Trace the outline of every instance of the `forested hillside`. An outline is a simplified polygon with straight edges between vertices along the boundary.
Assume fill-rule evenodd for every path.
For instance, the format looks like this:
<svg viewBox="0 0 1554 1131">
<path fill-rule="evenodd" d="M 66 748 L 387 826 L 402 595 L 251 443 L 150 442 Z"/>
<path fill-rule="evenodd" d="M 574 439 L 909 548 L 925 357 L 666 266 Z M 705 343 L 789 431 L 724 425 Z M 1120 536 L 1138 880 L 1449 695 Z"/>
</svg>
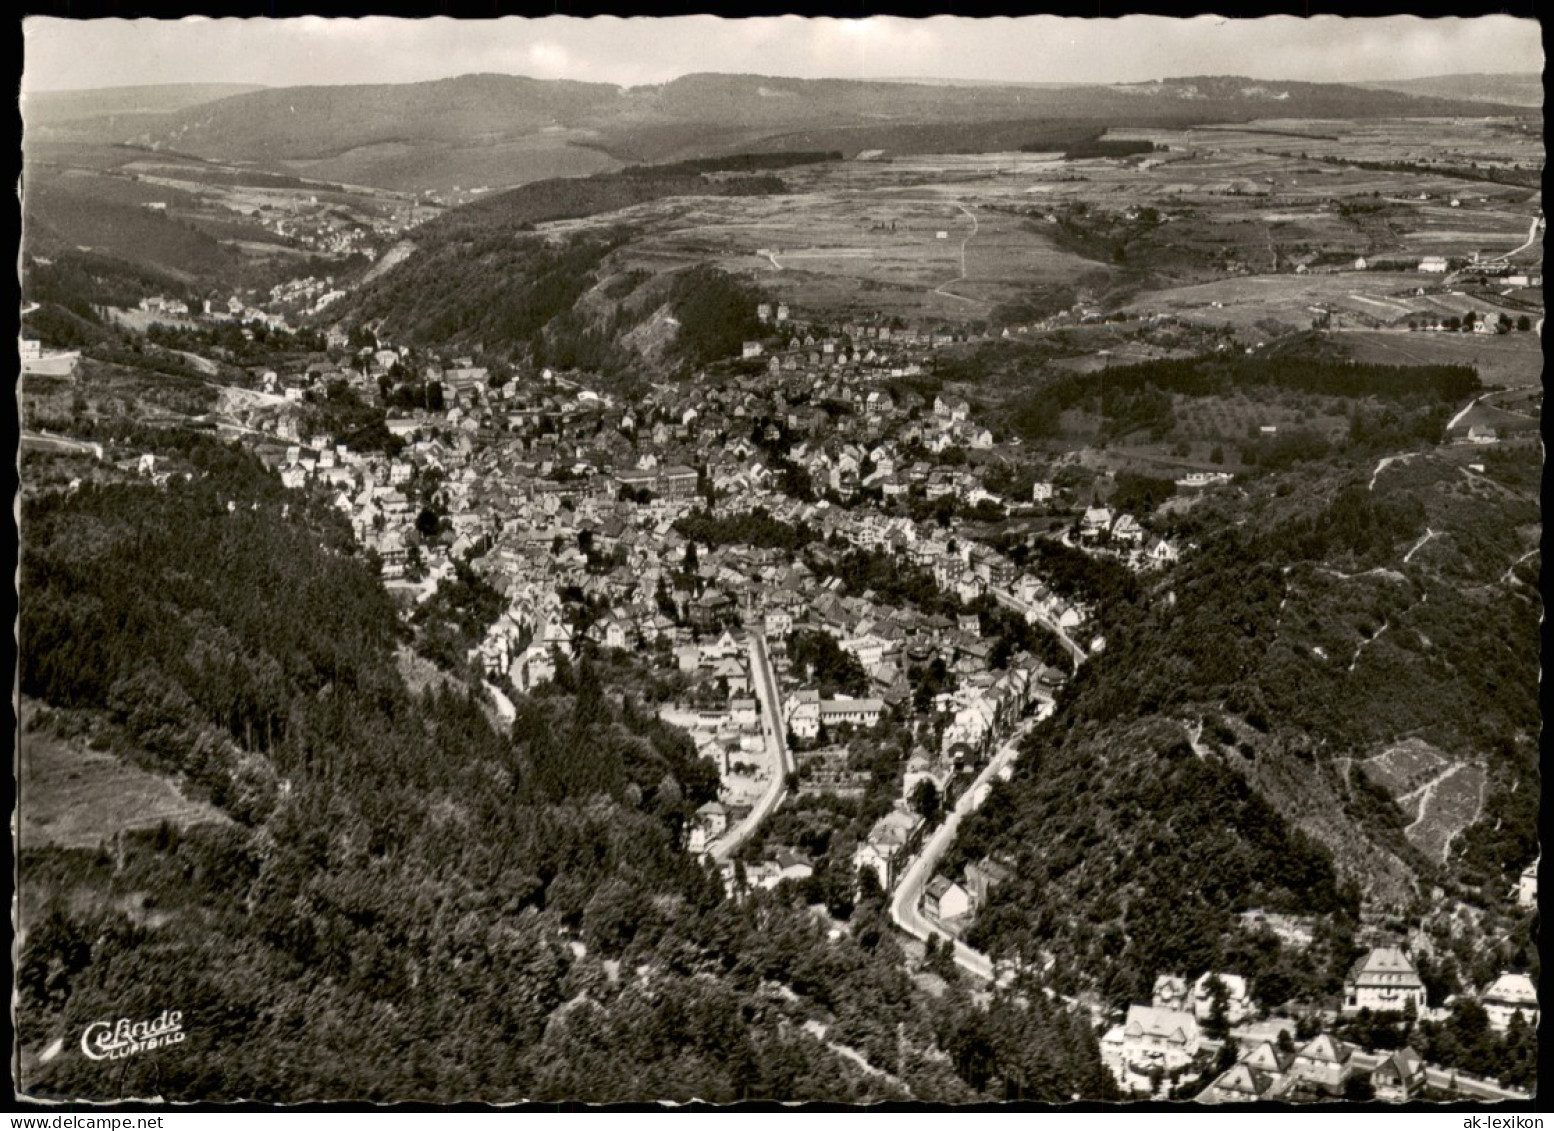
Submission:
<svg viewBox="0 0 1554 1131">
<path fill-rule="evenodd" d="M 1373 485 L 1331 467 L 1310 465 L 1201 502 L 1177 526 L 1194 550 L 1147 593 L 1108 605 L 1105 648 L 1067 689 L 1057 719 L 1031 737 L 1017 772 L 964 827 L 954 852 L 965 861 L 1001 852 L 1018 861 L 1018 881 L 999 892 L 971 941 L 1033 964 L 1053 957 L 1062 986 L 1096 988 L 1118 1003 L 1142 998 L 1155 972 L 1233 969 L 1251 977 L 1254 996 L 1268 1006 L 1335 993 L 1349 960 L 1360 895 L 1404 915 L 1435 884 L 1499 916 L 1516 874 L 1537 855 L 1538 630 L 1542 611 L 1526 541 L 1537 523 L 1536 448 L 1489 453 L 1481 475 L 1446 451 L 1423 454 Z M 1318 925 L 1317 945 L 1300 952 L 1236 920 L 1252 909 L 1310 916 Z M 1476 807 L 1450 811 L 1416 787 L 1433 774 L 1480 783 Z M 1403 783 L 1389 768 L 1401 742 L 1436 769 Z M 1442 985 L 1470 984 L 1469 967 L 1446 968 Z"/>
<path fill-rule="evenodd" d="M 789 888 L 732 899 L 717 876 L 682 850 L 682 824 L 717 783 L 685 735 L 604 684 L 585 656 L 534 697 L 519 697 L 511 731 L 495 730 L 479 701 L 456 685 L 410 694 L 393 664 L 403 630 L 393 604 L 332 510 L 289 491 L 241 451 L 189 433 L 144 434 L 172 475 L 165 486 L 110 480 L 29 495 L 24 505 L 22 694 L 43 705 L 37 727 L 67 727 L 223 808 L 237 824 L 127 833 L 117 854 L 24 845 L 18 1020 L 32 1093 L 292 1102 L 311 1099 L 620 1101 L 649 1099 L 968 1100 L 983 1095 L 1060 1099 L 1108 1092 L 1093 1037 L 1083 1019 L 1052 1007 L 977 1006 L 960 989 L 937 1001 L 914 992 L 880 900 L 862 903 L 832 936 Z M 77 1053 L 77 1034 L 100 1017 L 151 1017 L 168 1008 L 182 1011 L 187 1043 L 133 1058 L 111 1073 Z M 824 1024 L 825 1042 L 855 1050 L 885 1070 L 866 1072 L 803 1027 L 809 1019 Z M 58 1038 L 64 1054 L 37 1057 Z"/>
<path fill-rule="evenodd" d="M 610 378 L 650 364 L 665 367 L 699 366 L 737 354 L 742 342 L 762 332 L 755 311 L 760 295 L 753 287 L 711 266 L 697 266 L 661 275 L 611 270 L 610 253 L 628 244 L 635 234 L 626 226 L 552 237 L 512 230 L 509 210 L 503 207 L 480 217 L 457 214 L 458 220 L 418 238 L 419 250 L 385 275 L 361 287 L 337 316 L 348 324 L 371 323 L 386 336 L 415 343 L 454 343 L 536 367 L 583 368 Z M 665 347 L 648 359 L 630 344 L 632 331 L 662 309 L 672 312 L 674 330 Z M 617 184 L 663 186 L 665 182 L 621 175 Z"/>
</svg>

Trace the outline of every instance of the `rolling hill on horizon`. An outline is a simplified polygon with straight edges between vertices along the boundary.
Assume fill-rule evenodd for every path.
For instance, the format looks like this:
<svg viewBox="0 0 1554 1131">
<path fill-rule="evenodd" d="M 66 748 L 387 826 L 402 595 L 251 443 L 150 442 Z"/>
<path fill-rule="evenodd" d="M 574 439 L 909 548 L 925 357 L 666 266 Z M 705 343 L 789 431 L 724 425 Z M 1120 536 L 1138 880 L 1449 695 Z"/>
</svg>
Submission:
<svg viewBox="0 0 1554 1131">
<path fill-rule="evenodd" d="M 1405 80 L 1357 83 L 1366 89 L 1385 90 L 1407 94 L 1528 107 L 1540 107 L 1543 102 L 1543 86 L 1541 73 L 1509 73 L 1505 74 L 1452 74 Z"/>
<path fill-rule="evenodd" d="M 957 148 L 968 152 L 1010 147 L 1010 123 L 1066 121 L 1111 125 L 1177 125 L 1267 117 L 1422 117 L 1485 113 L 1489 104 L 1338 84 L 1269 82 L 1230 76 L 1192 77 L 1122 85 L 954 85 L 711 74 L 688 75 L 658 86 L 631 87 L 482 73 L 420 83 L 240 89 L 157 87 L 158 95 L 128 98 L 105 92 L 65 92 L 32 96 L 23 103 L 30 134 L 38 140 L 129 144 L 249 163 L 309 176 L 407 191 L 445 190 L 457 185 L 508 187 L 541 178 L 609 171 L 628 164 L 682 160 L 740 152 L 840 147 L 847 157 L 869 148 L 897 152 L 934 151 L 945 143 L 938 126 L 961 125 Z M 1001 126 L 984 139 L 977 127 L 987 122 Z"/>
</svg>

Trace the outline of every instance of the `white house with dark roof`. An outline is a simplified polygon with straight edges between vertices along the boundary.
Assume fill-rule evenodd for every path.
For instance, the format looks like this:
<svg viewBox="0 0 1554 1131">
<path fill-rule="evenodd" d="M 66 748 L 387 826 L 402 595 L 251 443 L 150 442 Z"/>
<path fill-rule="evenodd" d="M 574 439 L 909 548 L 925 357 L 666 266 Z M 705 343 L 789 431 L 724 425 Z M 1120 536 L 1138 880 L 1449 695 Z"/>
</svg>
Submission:
<svg viewBox="0 0 1554 1131">
<path fill-rule="evenodd" d="M 968 892 L 960 885 L 942 876 L 935 876 L 926 887 L 923 904 L 924 910 L 928 915 L 941 920 L 955 919 L 967 914 L 971 908 L 971 900 Z"/>
<path fill-rule="evenodd" d="M 1538 861 L 1527 866 L 1520 875 L 1515 895 L 1518 905 L 1522 907 L 1535 907 L 1537 903 L 1538 871 Z"/>
</svg>

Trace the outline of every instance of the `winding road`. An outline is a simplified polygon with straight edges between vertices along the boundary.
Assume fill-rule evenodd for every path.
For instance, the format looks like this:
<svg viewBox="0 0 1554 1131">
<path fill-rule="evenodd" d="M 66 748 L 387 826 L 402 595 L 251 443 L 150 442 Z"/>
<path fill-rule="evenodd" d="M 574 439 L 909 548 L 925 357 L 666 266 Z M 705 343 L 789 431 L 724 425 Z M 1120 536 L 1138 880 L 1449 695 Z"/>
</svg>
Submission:
<svg viewBox="0 0 1554 1131">
<path fill-rule="evenodd" d="M 961 819 L 981 803 L 995 776 L 1018 756 L 1020 741 L 1039 717 L 1022 722 L 963 793 L 938 829 L 932 834 L 899 880 L 891 898 L 890 915 L 897 927 L 920 940 L 936 937 L 952 943 L 955 964 L 988 983 L 995 980 L 994 964 L 987 955 L 968 946 L 925 917 L 919 910 L 923 890 L 955 837 Z"/>
<path fill-rule="evenodd" d="M 1421 537 L 1417 543 L 1406 553 L 1402 560 L 1406 564 L 1411 560 L 1415 553 L 1439 533 L 1428 527 L 1425 535 Z"/>
<path fill-rule="evenodd" d="M 935 289 L 932 293 L 976 305 L 985 305 L 979 300 L 957 294 L 946 289 L 951 283 L 965 280 L 967 276 L 966 261 L 966 248 L 970 239 L 976 235 L 979 229 L 979 223 L 975 214 L 963 204 L 959 202 L 951 202 L 971 219 L 973 226 L 961 242 L 959 251 L 960 267 L 958 276 Z"/>
<path fill-rule="evenodd" d="M 1492 259 L 1485 261 L 1490 263 L 1504 261 L 1532 246 L 1537 240 L 1538 225 L 1539 221 L 1538 217 L 1533 217 L 1530 223 L 1526 241 L 1518 247 Z"/>
</svg>

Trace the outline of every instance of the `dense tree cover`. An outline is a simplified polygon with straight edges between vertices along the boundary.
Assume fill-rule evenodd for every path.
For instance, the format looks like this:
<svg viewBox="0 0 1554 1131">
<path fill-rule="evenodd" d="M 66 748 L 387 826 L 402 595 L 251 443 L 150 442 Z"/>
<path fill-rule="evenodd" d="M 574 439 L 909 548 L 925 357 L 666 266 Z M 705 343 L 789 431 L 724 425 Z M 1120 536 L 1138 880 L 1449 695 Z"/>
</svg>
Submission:
<svg viewBox="0 0 1554 1131">
<path fill-rule="evenodd" d="M 1059 246 L 1096 261 L 1121 265 L 1128 263 L 1130 252 L 1156 232 L 1162 222 L 1159 213 L 1154 208 L 1141 208 L 1125 214 L 1091 207 L 1081 200 L 1060 209 L 1055 213 L 1056 225 L 1049 229 L 1043 224 L 1042 231 L 1049 231 Z M 1098 146 L 1138 144 L 1097 141 Z"/>
<path fill-rule="evenodd" d="M 1419 1021 L 1414 1011 L 1374 1013 L 1364 1008 L 1354 1016 L 1341 1018 L 1330 1028 L 1335 1037 L 1367 1049 L 1390 1050 L 1411 1047 L 1431 1064 L 1527 1090 L 1535 1090 L 1537 1078 L 1537 1032 L 1525 1014 L 1514 1014 L 1505 1033 L 1498 1033 L 1491 1027 L 1486 1009 L 1470 995 L 1462 995 L 1453 1003 L 1448 1016 L 1441 1020 Z"/>
<path fill-rule="evenodd" d="M 1453 462 L 1423 457 L 1377 488 L 1333 468 L 1286 471 L 1241 493 L 1208 495 L 1186 515 L 1180 533 L 1195 549 L 1147 590 L 1120 569 L 1116 577 L 1055 542 L 1002 540 L 1000 549 L 1064 590 L 1099 601 L 1107 643 L 1062 694 L 1057 728 L 1033 740 L 1015 779 L 963 825 L 954 853 L 961 862 L 991 851 L 1015 858 L 1021 878 L 979 918 L 972 941 L 1034 961 L 1044 950 L 1058 957 L 1057 973 L 1123 998 L 1149 989 L 1130 980 L 1203 962 L 1246 974 L 1264 1004 L 1336 993 L 1351 951 L 1353 897 L 1341 875 L 1368 886 L 1365 863 L 1378 848 L 1422 879 L 1495 909 L 1519 870 L 1536 857 L 1537 626 L 1542 605 L 1506 568 L 1520 552 L 1516 531 L 1537 520 L 1524 497 L 1537 458 L 1502 456 L 1505 490 L 1467 491 Z M 1427 860 L 1402 830 L 1407 821 L 1389 795 L 1346 767 L 1405 737 L 1418 737 L 1488 770 L 1483 812 L 1454 842 L 1446 862 Z M 1231 916 L 1251 905 L 1297 909 L 1328 924 L 1316 947 L 1304 953 L 1237 925 Z M 1332 808 L 1311 826 L 1322 846 L 1292 830 L 1318 795 Z M 1280 892 L 1273 857 L 1302 863 Z M 1431 530 L 1436 555 L 1402 563 Z M 1181 744 L 1203 719 L 1201 759 Z M 1493 973 L 1475 959 L 1461 976 L 1478 984 Z M 1259 823 L 1273 840 L 1241 840 Z"/>
<path fill-rule="evenodd" d="M 699 265 L 673 276 L 669 302 L 680 324 L 674 347 L 675 355 L 692 365 L 703 365 L 723 358 L 739 355 L 743 341 L 760 337 L 765 330 L 757 317 L 757 306 L 761 299 L 760 293 L 735 277 L 710 266 Z"/>
<path fill-rule="evenodd" d="M 1064 151 L 1063 156 L 1065 160 L 1072 160 L 1092 158 L 1125 157 L 1150 153 L 1156 151 L 1156 145 L 1146 140 L 1103 139 L 1099 134 L 1094 137 L 1070 144 Z"/>
<path fill-rule="evenodd" d="M 397 451 L 403 443 L 386 428 L 386 412 L 382 406 L 365 402 L 355 388 L 342 379 L 334 379 L 321 388 L 310 388 L 304 395 L 302 421 L 308 435 L 325 434 L 355 450 Z M 440 401 L 440 395 L 432 400 Z"/>
<path fill-rule="evenodd" d="M 101 323 L 98 307 L 134 308 L 145 295 L 158 293 L 193 303 L 199 297 L 179 281 L 150 269 L 108 256 L 78 251 L 59 251 L 46 263 L 29 260 L 24 280 L 24 296 L 27 301 L 59 307 L 89 321 Z"/>
<path fill-rule="evenodd" d="M 193 478 L 99 486 L 26 499 L 22 690 L 237 817 L 237 824 L 129 833 L 120 854 L 27 848 L 20 863 L 28 932 L 20 960 L 18 1020 L 28 1049 L 66 1035 L 66 1054 L 30 1070 L 28 1087 L 41 1094 L 219 1099 L 516 1100 L 975 1099 L 971 1081 L 998 1086 L 935 1034 L 978 1026 L 979 1006 L 929 1016 L 876 902 L 835 940 L 791 892 L 728 898 L 719 879 L 680 850 L 686 819 L 717 790 L 716 774 L 684 734 L 603 684 L 591 658 L 563 664 L 539 696 L 515 696 L 518 717 L 508 733 L 494 729 L 478 700 L 453 685 L 412 696 L 393 667 L 401 627 L 372 566 L 351 552 L 350 533 L 328 507 L 286 490 L 250 458 L 207 438 L 169 432 L 159 451 Z M 170 1007 L 183 1012 L 188 1042 L 105 1068 L 74 1053 L 76 1033 L 100 1017 L 151 1017 Z M 1054 1059 L 1054 1078 L 1094 1096 L 1100 1066 L 1067 1013 L 1051 1012 L 1026 1036 Z M 831 1020 L 830 1034 L 905 1081 L 867 1074 L 800 1030 L 816 1014 Z M 486 604 L 479 584 L 456 577 L 446 616 L 478 625 Z M 155 907 L 154 921 L 124 910 Z"/>
<path fill-rule="evenodd" d="M 416 606 L 410 621 L 418 628 L 416 648 L 444 670 L 466 671 L 468 651 L 480 644 L 490 626 L 503 613 L 505 599 L 466 563 L 459 561 L 455 563 L 453 577 L 443 579 L 430 597 Z M 430 511 L 423 511 L 423 515 L 433 514 L 432 525 L 436 526 L 436 516 Z"/>
<path fill-rule="evenodd" d="M 1208 355 L 1110 367 L 1097 373 L 1060 375 L 1015 393 L 1001 408 L 1012 432 L 1033 441 L 1058 435 L 1062 411 L 1081 408 L 1102 415 L 1102 435 L 1114 438 L 1141 431 L 1159 440 L 1176 428 L 1172 397 L 1203 397 L 1276 390 L 1347 399 L 1352 403 L 1348 445 L 1368 450 L 1438 441 L 1452 408 L 1482 388 L 1474 369 L 1458 365 L 1388 366 L 1356 362 L 1302 341 L 1253 356 Z M 1251 463 L 1281 467 L 1325 454 L 1328 447 L 1314 436 L 1278 436 L 1248 447 Z M 992 353 L 969 354 L 950 371 L 970 381 L 996 378 Z"/>
<path fill-rule="evenodd" d="M 166 374 L 196 382 L 205 382 L 205 373 L 186 358 L 153 346 L 146 348 L 138 340 L 121 341 L 113 338 L 101 341 L 89 349 L 87 356 L 96 360 L 149 373 Z"/>
<path fill-rule="evenodd" d="M 271 327 L 258 320 L 247 323 L 224 321 L 213 324 L 187 327 L 155 322 L 147 328 L 146 337 L 149 342 L 169 348 L 201 353 L 215 353 L 243 365 L 270 364 L 288 354 L 323 353 L 327 345 L 324 334 L 306 327 L 290 331 Z"/>
<path fill-rule="evenodd" d="M 1255 907 L 1305 914 L 1354 916 L 1354 895 L 1342 891 L 1328 853 L 1292 827 L 1233 769 L 1197 757 L 1178 728 L 1163 723 L 1148 723 L 1104 736 L 1091 725 L 1067 735 L 1051 723 L 1033 732 L 1012 784 L 998 785 L 982 808 L 964 821 L 951 854 L 950 870 L 994 851 L 1011 852 L 1017 861 L 1016 877 L 999 888 L 967 939 L 974 945 L 1038 968 L 1052 955 L 1060 989 L 1093 988 L 1118 1004 L 1147 999 L 1157 972 L 1218 969 L 1240 911 Z"/>
<path fill-rule="evenodd" d="M 1526 169 L 1487 164 L 1480 168 L 1475 161 L 1468 166 L 1403 162 L 1386 162 L 1348 159 L 1327 155 L 1318 159 L 1327 164 L 1348 166 L 1371 171 L 1451 178 L 1470 181 L 1531 187 L 1537 187 L 1541 173 L 1538 168 Z"/>
<path fill-rule="evenodd" d="M 64 307 L 48 304 L 29 311 L 22 318 L 22 336 L 37 340 L 44 348 L 61 349 L 75 349 L 92 346 L 110 337 L 113 333 L 94 318 Z"/>
<path fill-rule="evenodd" d="M 1420 400 L 1459 402 L 1482 388 L 1474 368 L 1461 365 L 1389 366 L 1291 351 L 1230 358 L 1212 355 L 1180 360 L 1161 360 L 1108 368 L 1101 373 L 1077 375 L 1055 382 L 1052 391 L 1068 404 L 1100 394 L 1104 385 L 1107 395 L 1139 392 L 1151 386 L 1167 392 L 1190 396 L 1224 395 L 1238 388 L 1274 387 L 1318 395 L 1406 402 Z"/>
<path fill-rule="evenodd" d="M 443 240 L 429 234 L 418 240 L 423 249 L 380 278 L 360 287 L 353 302 L 353 311 L 362 318 L 377 321 L 394 341 L 478 344 L 494 356 L 526 354 L 549 322 L 571 309 L 574 302 L 596 282 L 595 272 L 603 258 L 628 237 L 624 231 L 578 233 L 554 243 L 542 238 L 474 225 L 448 232 Z"/>
<path fill-rule="evenodd" d="M 1128 472 L 1118 472 L 1115 479 L 1115 490 L 1110 500 L 1111 505 L 1121 510 L 1136 514 L 1149 514 L 1176 493 L 1176 486 L 1173 479 Z"/>
<path fill-rule="evenodd" d="M 869 686 L 868 676 L 855 654 L 843 649 L 831 634 L 817 630 L 797 629 L 787 639 L 787 650 L 791 668 L 806 686 L 818 687 L 823 695 L 830 696 L 839 692 L 856 697 L 865 696 Z"/>
<path fill-rule="evenodd" d="M 843 160 L 841 151 L 791 151 L 793 152 L 745 153 L 699 158 L 663 164 L 630 166 L 620 172 L 620 176 L 662 178 L 680 174 L 749 173 Z"/>
<path fill-rule="evenodd" d="M 1038 576 L 1060 596 L 1092 605 L 1098 610 L 1104 623 L 1115 611 L 1140 599 L 1143 591 L 1137 575 L 1114 559 L 1095 556 L 1052 539 L 1004 535 L 989 540 L 990 545 L 1012 561 L 1017 566 Z"/>
<path fill-rule="evenodd" d="M 838 555 L 818 556 L 810 553 L 805 563 L 823 580 L 838 576 L 850 594 L 861 594 L 872 589 L 876 601 L 882 604 L 912 607 L 928 615 L 939 614 L 953 617 L 963 611 L 958 598 L 939 589 L 931 572 L 906 561 L 884 548 L 877 547 L 866 550 L 850 549 Z"/>
<path fill-rule="evenodd" d="M 735 544 L 742 544 L 771 549 L 781 549 L 796 553 L 806 545 L 820 539 L 820 535 L 806 524 L 793 525 L 772 517 L 763 507 L 749 512 L 727 516 L 715 516 L 704 510 L 695 511 L 676 520 L 672 528 L 689 540 L 713 547 Z"/>
<path fill-rule="evenodd" d="M 1482 885 L 1497 894 L 1507 878 L 1539 857 L 1538 831 L 1541 785 L 1536 743 L 1528 741 L 1514 741 L 1501 736 L 1490 750 L 1491 771 L 1480 820 L 1462 833 L 1452 846 L 1453 859 L 1469 882 Z"/>
</svg>

